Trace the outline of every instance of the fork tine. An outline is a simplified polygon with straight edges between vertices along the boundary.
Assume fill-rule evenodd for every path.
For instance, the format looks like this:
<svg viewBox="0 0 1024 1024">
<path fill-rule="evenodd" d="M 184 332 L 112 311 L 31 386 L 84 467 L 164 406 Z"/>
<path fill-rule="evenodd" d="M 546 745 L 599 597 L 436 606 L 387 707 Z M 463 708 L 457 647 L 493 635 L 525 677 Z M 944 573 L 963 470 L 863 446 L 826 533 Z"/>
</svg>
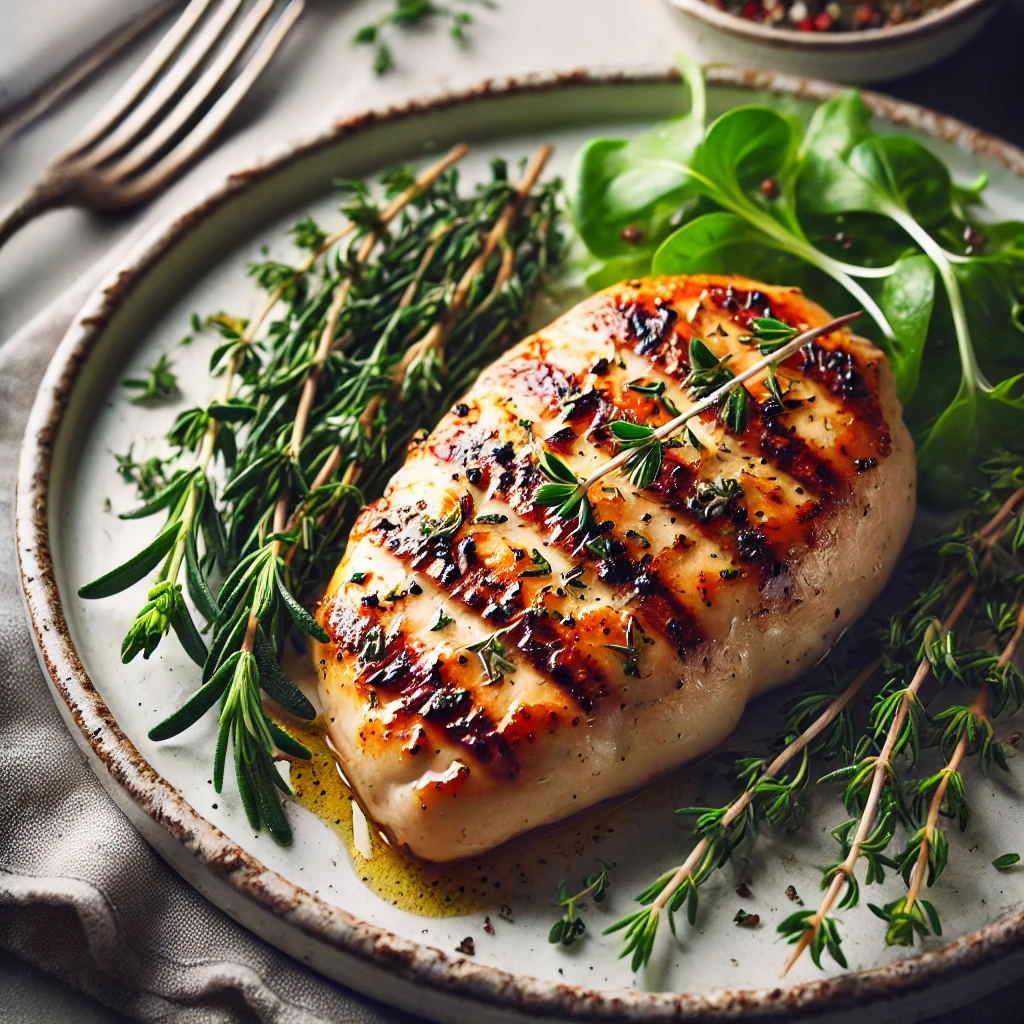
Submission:
<svg viewBox="0 0 1024 1024">
<path fill-rule="evenodd" d="M 202 26 L 185 51 L 143 99 L 111 133 L 99 141 L 95 148 L 78 157 L 85 165 L 95 167 L 131 143 L 175 95 L 184 83 L 206 57 L 222 35 L 240 7 L 242 0 L 225 0 L 207 23 Z"/>
<path fill-rule="evenodd" d="M 250 10 L 237 30 L 219 53 L 214 61 L 155 129 L 112 166 L 105 168 L 103 172 L 115 177 L 122 177 L 140 168 L 179 132 L 217 87 L 262 25 L 274 7 L 276 0 L 258 0 L 257 4 Z"/>
<path fill-rule="evenodd" d="M 192 0 L 151 52 L 125 83 L 85 127 L 55 162 L 59 162 L 80 152 L 91 145 L 121 119 L 127 110 L 163 68 L 214 0 Z"/>
<path fill-rule="evenodd" d="M 120 187 L 125 203 L 141 201 L 158 189 L 206 147 L 253 85 L 284 40 L 304 9 L 305 0 L 290 0 L 280 17 L 267 34 L 238 76 L 195 126 L 178 142 L 176 146 L 150 169 L 133 181 Z"/>
</svg>

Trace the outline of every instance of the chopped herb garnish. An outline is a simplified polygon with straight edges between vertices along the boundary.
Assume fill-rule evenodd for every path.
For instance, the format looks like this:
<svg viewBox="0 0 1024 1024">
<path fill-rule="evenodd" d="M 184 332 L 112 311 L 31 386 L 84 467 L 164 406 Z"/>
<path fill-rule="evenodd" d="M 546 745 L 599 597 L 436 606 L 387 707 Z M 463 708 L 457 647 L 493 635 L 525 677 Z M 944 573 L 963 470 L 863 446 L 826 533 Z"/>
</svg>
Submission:
<svg viewBox="0 0 1024 1024">
<path fill-rule="evenodd" d="M 571 946 L 585 935 L 586 927 L 579 911 L 587 909 L 586 899 L 592 899 L 595 904 L 605 901 L 609 885 L 609 872 L 616 866 L 597 858 L 600 868 L 585 879 L 583 887 L 575 896 L 570 894 L 568 883 L 565 879 L 560 880 L 557 887 L 557 907 L 563 911 L 560 919 L 552 926 L 548 937 L 550 943 Z"/>
<path fill-rule="evenodd" d="M 653 639 L 647 637 L 635 616 L 630 615 L 627 621 L 625 641 L 623 645 L 606 644 L 605 647 L 615 653 L 623 664 L 623 674 L 629 677 L 640 677 L 639 659 L 643 644 L 654 644 Z"/>
<path fill-rule="evenodd" d="M 433 623 L 429 628 L 432 632 L 440 631 L 444 629 L 449 625 L 455 622 L 455 619 L 445 614 L 444 609 L 438 609 L 437 617 Z"/>
<path fill-rule="evenodd" d="M 743 489 L 735 479 L 723 477 L 718 477 L 711 481 L 703 480 L 697 482 L 693 494 L 687 499 L 687 509 L 699 515 L 705 522 L 719 517 L 731 510 L 734 502 L 743 497 Z"/>
<path fill-rule="evenodd" d="M 481 640 L 465 646 L 466 650 L 476 654 L 484 670 L 486 683 L 495 683 L 501 681 L 505 674 L 513 674 L 516 669 L 515 663 L 507 658 L 507 650 L 500 638 L 510 627 L 504 627 Z"/>
<path fill-rule="evenodd" d="M 652 382 L 642 380 L 630 382 L 627 386 L 628 389 L 643 395 L 654 398 L 661 397 L 664 393 L 666 386 L 663 381 Z"/>
<path fill-rule="evenodd" d="M 134 404 L 151 404 L 175 397 L 178 393 L 177 377 L 171 368 L 172 364 L 167 354 L 163 352 L 147 370 L 147 376 L 143 378 L 127 378 L 121 383 L 125 389 L 139 392 L 129 399 Z"/>
<path fill-rule="evenodd" d="M 385 652 L 385 642 L 383 632 L 379 625 L 374 625 L 368 631 L 359 654 L 360 661 L 369 662 L 376 662 L 383 659 Z"/>
<path fill-rule="evenodd" d="M 420 532 L 422 536 L 438 539 L 451 539 L 457 533 L 463 522 L 463 513 L 460 505 L 456 505 L 453 509 L 439 520 L 424 516 L 420 524 Z"/>
<path fill-rule="evenodd" d="M 538 549 L 534 548 L 531 553 L 530 559 L 533 567 L 519 572 L 519 577 L 537 577 L 550 575 L 552 571 L 550 564 L 539 551 Z"/>
<path fill-rule="evenodd" d="M 587 584 L 583 582 L 582 577 L 586 570 L 586 566 L 582 563 L 578 563 L 562 574 L 562 579 L 566 586 L 578 590 L 583 590 L 587 589 Z"/>
</svg>

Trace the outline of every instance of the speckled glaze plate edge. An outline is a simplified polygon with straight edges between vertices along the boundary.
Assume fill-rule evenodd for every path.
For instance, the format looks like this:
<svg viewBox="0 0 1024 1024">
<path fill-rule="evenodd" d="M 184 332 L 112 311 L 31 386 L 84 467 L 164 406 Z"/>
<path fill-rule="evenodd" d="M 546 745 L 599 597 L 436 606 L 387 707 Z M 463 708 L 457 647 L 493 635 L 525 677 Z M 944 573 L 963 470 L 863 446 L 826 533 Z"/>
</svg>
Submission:
<svg viewBox="0 0 1024 1024">
<path fill-rule="evenodd" d="M 328 131 L 229 177 L 188 211 L 156 228 L 91 296 L 58 349 L 44 379 L 30 417 L 19 468 L 16 510 L 17 544 L 23 590 L 39 656 L 65 720 L 110 795 L 156 850 L 191 884 L 248 929 L 327 976 L 374 997 L 438 1020 L 510 1021 L 540 1018 L 574 1020 L 860 1020 L 872 1004 L 880 1021 L 897 1012 L 905 1021 L 955 1005 L 964 998 L 963 974 L 971 972 L 969 992 L 974 997 L 1009 981 L 1024 969 L 1024 914 L 1010 915 L 941 948 L 886 966 L 797 986 L 703 994 L 602 991 L 544 981 L 482 965 L 401 938 L 326 903 L 271 870 L 212 825 L 148 764 L 114 719 L 79 659 L 64 616 L 51 547 L 51 509 L 56 505 L 55 447 L 93 347 L 124 302 L 160 297 L 154 270 L 173 257 L 183 241 L 229 217 L 239 197 L 266 194 L 269 208 L 292 205 L 297 187 L 288 175 L 313 160 L 328 159 L 340 144 L 365 148 L 368 171 L 374 169 L 374 147 L 404 134 L 447 139 L 445 119 L 460 110 L 458 135 L 478 138 L 523 127 L 503 119 L 524 96 L 543 99 L 531 109 L 545 111 L 531 128 L 542 131 L 575 112 L 584 121 L 616 95 L 628 99 L 629 88 L 663 84 L 674 79 L 673 73 L 578 73 L 486 82 L 466 91 L 429 98 L 339 122 Z M 877 94 L 865 93 L 865 100 L 879 118 L 953 144 L 1004 166 L 1011 174 L 1024 177 L 1024 152 L 955 120 Z M 835 93 L 835 85 L 778 74 L 719 67 L 709 71 L 709 84 L 820 101 Z M 670 111 L 644 110 L 654 118 Z"/>
</svg>

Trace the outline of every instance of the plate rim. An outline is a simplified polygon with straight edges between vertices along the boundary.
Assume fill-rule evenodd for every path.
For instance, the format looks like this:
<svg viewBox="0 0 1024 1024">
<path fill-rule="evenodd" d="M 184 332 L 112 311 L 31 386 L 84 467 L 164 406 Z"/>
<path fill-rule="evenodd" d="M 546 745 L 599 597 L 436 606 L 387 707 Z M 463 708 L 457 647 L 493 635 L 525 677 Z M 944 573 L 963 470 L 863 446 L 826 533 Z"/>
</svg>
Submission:
<svg viewBox="0 0 1024 1024">
<path fill-rule="evenodd" d="M 79 659 L 63 612 L 49 542 L 49 494 L 55 442 L 73 390 L 99 337 L 120 303 L 159 261 L 211 212 L 255 184 L 324 148 L 376 126 L 488 99 L 596 86 L 665 84 L 679 79 L 678 71 L 642 69 L 558 72 L 488 80 L 468 88 L 417 98 L 336 121 L 331 127 L 226 176 L 183 212 L 159 222 L 96 286 L 56 349 L 42 381 L 29 417 L 17 473 L 15 519 L 19 577 L 37 652 L 52 686 L 87 744 L 124 795 L 193 857 L 199 866 L 259 908 L 285 920 L 309 938 L 448 997 L 473 1000 L 500 1009 L 574 1019 L 643 1020 L 684 1017 L 691 1021 L 803 1016 L 911 994 L 1010 956 L 1024 939 L 1024 911 L 1003 917 L 946 945 L 891 964 L 787 987 L 725 990 L 717 993 L 649 992 L 637 988 L 602 990 L 539 979 L 451 956 L 430 945 L 407 940 L 316 897 L 270 869 L 204 818 L 169 781 L 156 772 L 118 725 Z M 1024 179 L 1024 151 L 992 135 L 917 105 L 865 90 L 864 99 L 875 116 L 993 159 Z M 821 101 L 841 90 L 842 86 L 775 72 L 718 66 L 707 68 L 708 84 Z"/>
</svg>

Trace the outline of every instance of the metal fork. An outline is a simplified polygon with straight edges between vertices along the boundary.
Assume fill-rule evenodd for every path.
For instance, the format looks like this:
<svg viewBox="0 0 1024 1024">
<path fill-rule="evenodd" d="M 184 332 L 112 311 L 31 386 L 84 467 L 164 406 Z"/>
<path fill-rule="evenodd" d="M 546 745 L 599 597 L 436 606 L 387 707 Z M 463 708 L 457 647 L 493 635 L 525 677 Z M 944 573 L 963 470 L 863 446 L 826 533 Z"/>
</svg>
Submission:
<svg viewBox="0 0 1024 1024">
<path fill-rule="evenodd" d="M 166 186 L 207 147 L 272 58 L 303 10 L 305 0 L 291 0 L 272 21 L 276 0 L 258 0 L 229 32 L 243 0 L 191 0 L 183 13 L 131 77 L 19 202 L 0 212 L 0 247 L 27 222 L 49 209 L 76 205 L 99 210 L 121 209 L 142 202 Z M 248 46 L 269 21 L 269 28 L 232 79 L 228 76 Z"/>
</svg>

